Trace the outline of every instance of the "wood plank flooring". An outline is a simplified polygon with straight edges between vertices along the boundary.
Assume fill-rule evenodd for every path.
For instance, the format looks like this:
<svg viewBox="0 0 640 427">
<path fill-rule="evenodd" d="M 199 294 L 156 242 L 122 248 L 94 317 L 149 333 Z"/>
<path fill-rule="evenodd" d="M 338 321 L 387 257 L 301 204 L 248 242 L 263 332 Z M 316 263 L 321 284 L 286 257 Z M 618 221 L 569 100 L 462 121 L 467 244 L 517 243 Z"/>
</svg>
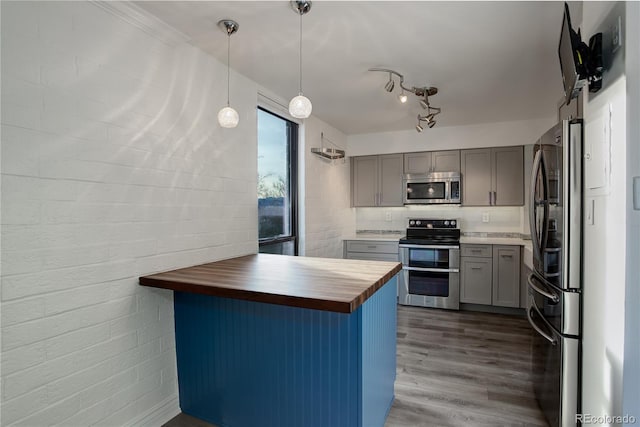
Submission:
<svg viewBox="0 0 640 427">
<path fill-rule="evenodd" d="M 395 385 L 395 400 L 386 423 L 384 427 L 406 427 L 517 426 L 528 427 L 548 425 L 540 411 L 533 395 L 530 373 L 530 343 L 532 331 L 526 319 L 522 317 L 474 312 L 461 312 L 433 309 L 399 306 L 398 317 L 397 379 Z M 162 427 L 216 427 L 185 414 L 180 414 Z"/>
</svg>

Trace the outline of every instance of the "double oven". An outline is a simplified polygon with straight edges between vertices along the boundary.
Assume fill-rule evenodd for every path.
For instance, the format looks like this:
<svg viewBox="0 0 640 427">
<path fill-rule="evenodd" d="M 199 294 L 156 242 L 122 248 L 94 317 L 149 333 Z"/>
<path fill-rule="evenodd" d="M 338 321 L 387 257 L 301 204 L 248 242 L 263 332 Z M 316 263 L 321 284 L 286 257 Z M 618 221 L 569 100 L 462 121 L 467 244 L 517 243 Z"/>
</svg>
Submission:
<svg viewBox="0 0 640 427">
<path fill-rule="evenodd" d="M 457 220 L 410 219 L 406 237 L 400 239 L 399 246 L 400 261 L 404 265 L 399 280 L 399 304 L 459 310 L 459 283 L 460 233 Z"/>
</svg>

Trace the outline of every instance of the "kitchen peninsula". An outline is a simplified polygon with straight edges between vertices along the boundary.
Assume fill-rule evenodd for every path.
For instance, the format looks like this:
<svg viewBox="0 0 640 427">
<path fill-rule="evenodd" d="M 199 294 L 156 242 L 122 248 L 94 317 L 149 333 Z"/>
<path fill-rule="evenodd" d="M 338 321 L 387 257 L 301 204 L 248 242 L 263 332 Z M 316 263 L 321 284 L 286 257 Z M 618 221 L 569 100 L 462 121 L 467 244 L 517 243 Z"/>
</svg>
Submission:
<svg viewBox="0 0 640 427">
<path fill-rule="evenodd" d="M 396 275 L 401 269 L 400 263 L 256 254 L 140 277 L 140 285 L 174 290 L 175 326 L 180 404 L 182 412 L 221 426 L 232 427 L 264 426 L 285 427 L 289 426 L 382 427 L 393 400 L 396 369 Z"/>
</svg>

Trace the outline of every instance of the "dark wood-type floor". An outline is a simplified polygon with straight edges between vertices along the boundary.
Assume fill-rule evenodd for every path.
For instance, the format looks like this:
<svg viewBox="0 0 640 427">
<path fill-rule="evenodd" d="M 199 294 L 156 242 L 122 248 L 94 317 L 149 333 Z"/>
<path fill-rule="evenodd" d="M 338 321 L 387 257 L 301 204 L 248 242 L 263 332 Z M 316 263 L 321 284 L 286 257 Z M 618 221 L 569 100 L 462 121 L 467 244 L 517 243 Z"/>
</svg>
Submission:
<svg viewBox="0 0 640 427">
<path fill-rule="evenodd" d="M 529 371 L 531 330 L 525 317 L 469 312 L 460 312 L 399 306 L 398 321 L 398 354 L 397 379 L 395 385 L 395 399 L 385 427 L 414 427 L 509 426 L 548 426 L 534 399 Z M 211 425 L 182 413 L 162 427 L 212 427 Z"/>
</svg>

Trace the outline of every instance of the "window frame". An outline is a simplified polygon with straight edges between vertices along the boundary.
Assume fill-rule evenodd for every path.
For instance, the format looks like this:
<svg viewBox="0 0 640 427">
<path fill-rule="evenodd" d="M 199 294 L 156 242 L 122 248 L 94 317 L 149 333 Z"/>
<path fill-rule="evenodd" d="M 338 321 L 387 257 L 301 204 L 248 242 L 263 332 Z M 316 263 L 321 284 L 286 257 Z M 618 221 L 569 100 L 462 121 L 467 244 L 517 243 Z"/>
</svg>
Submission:
<svg viewBox="0 0 640 427">
<path fill-rule="evenodd" d="M 286 124 L 287 140 L 287 170 L 289 187 L 290 209 L 290 227 L 291 233 L 287 236 L 280 236 L 273 238 L 258 238 L 259 251 L 263 247 L 289 242 L 293 242 L 294 248 L 294 256 L 299 256 L 298 215 L 298 156 L 299 124 L 281 115 L 259 105 L 257 109 L 283 120 Z"/>
</svg>

